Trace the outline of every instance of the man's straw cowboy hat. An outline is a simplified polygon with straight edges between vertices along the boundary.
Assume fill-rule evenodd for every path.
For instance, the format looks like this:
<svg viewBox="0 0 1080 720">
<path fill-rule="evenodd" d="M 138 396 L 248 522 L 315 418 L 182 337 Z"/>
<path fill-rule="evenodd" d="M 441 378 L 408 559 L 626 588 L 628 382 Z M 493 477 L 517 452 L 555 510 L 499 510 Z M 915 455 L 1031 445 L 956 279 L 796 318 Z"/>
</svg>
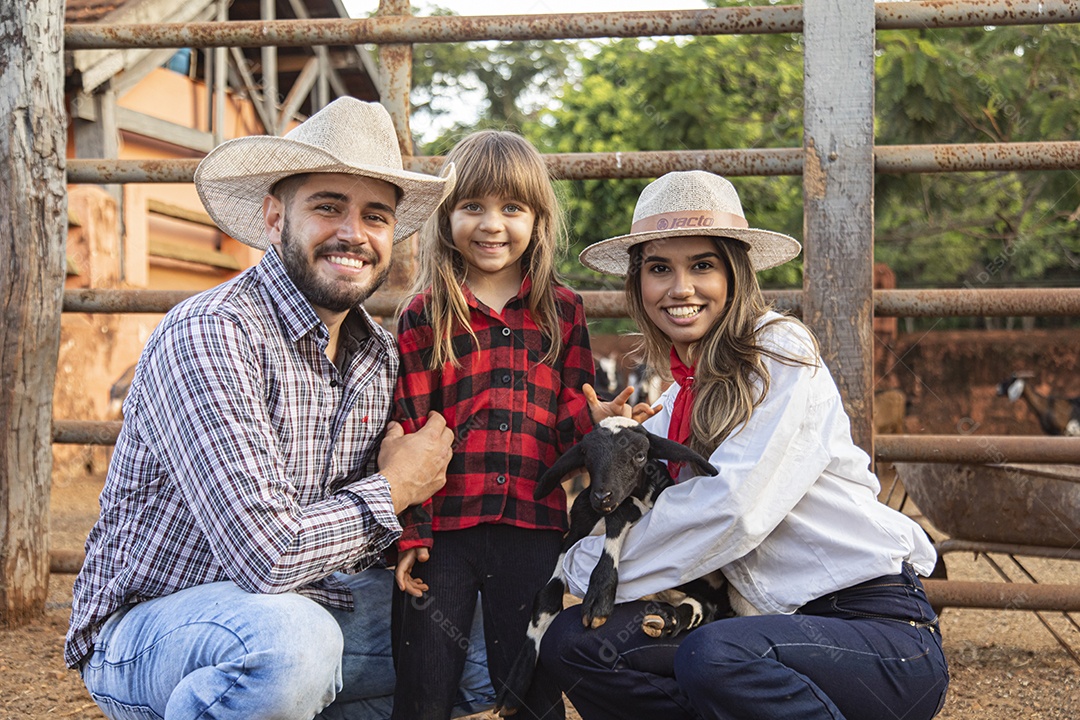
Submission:
<svg viewBox="0 0 1080 720">
<path fill-rule="evenodd" d="M 595 243 L 581 251 L 580 260 L 584 265 L 602 273 L 624 276 L 628 273 L 630 247 L 638 244 L 665 238 L 697 236 L 713 236 L 731 238 L 744 242 L 748 247 L 750 260 L 755 272 L 785 263 L 800 254 L 801 246 L 794 238 L 777 232 L 749 228 L 736 190 L 727 179 L 705 171 L 685 171 L 666 174 L 648 185 L 642 192 L 636 205 L 630 233 Z"/>
<path fill-rule="evenodd" d="M 396 210 L 395 243 L 414 234 L 452 189 L 456 177 L 453 165 L 440 177 L 405 171 L 391 117 L 380 104 L 363 102 L 351 97 L 343 97 L 334 101 L 282 137 L 270 136 L 250 136 L 227 141 L 210 152 L 199 164 L 194 179 L 199 195 L 209 214 L 219 227 L 231 236 L 251 246 L 265 250 L 269 244 L 263 217 L 263 199 L 278 181 L 290 176 L 308 173 L 339 173 L 383 180 L 396 186 L 402 191 Z"/>
</svg>

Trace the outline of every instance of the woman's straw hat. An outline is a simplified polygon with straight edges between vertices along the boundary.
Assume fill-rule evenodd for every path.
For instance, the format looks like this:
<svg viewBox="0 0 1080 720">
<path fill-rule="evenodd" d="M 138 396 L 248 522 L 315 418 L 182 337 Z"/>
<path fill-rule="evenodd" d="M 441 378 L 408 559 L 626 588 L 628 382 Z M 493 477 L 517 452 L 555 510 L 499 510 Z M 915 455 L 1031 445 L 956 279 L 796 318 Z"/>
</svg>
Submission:
<svg viewBox="0 0 1080 720">
<path fill-rule="evenodd" d="M 634 245 L 658 239 L 697 236 L 712 236 L 732 238 L 746 243 L 753 268 L 758 271 L 785 263 L 800 254 L 801 246 L 794 238 L 777 232 L 749 228 L 736 190 L 728 180 L 712 173 L 697 170 L 669 173 L 649 184 L 642 192 L 636 205 L 630 233 L 595 243 L 581 251 L 580 260 L 584 265 L 602 273 L 626 276 L 629 264 L 629 249 Z"/>
<path fill-rule="evenodd" d="M 263 216 L 263 199 L 278 181 L 290 176 L 308 173 L 340 173 L 383 180 L 396 186 L 402 191 L 396 210 L 395 243 L 414 234 L 452 189 L 456 175 L 452 165 L 439 177 L 404 171 L 399 147 L 392 121 L 386 110 L 379 103 L 368 103 L 349 97 L 341 97 L 328 105 L 282 137 L 270 136 L 250 136 L 227 141 L 210 152 L 199 164 L 194 179 L 200 198 L 212 218 L 223 231 L 248 245 L 264 250 L 269 246 Z"/>
</svg>

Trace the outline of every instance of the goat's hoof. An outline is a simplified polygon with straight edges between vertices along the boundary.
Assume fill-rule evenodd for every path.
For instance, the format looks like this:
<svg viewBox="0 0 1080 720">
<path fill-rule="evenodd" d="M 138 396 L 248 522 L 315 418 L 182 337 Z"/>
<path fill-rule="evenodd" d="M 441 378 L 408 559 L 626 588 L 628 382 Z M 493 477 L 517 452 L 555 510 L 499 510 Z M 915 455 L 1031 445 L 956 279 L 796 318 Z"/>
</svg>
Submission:
<svg viewBox="0 0 1080 720">
<path fill-rule="evenodd" d="M 658 638 L 662 636 L 666 628 L 666 623 L 663 617 L 656 615 L 646 615 L 642 622 L 642 631 L 651 638 Z"/>
<path fill-rule="evenodd" d="M 614 610 L 614 589 L 609 593 L 593 593 L 591 585 L 581 605 L 582 620 L 585 627 L 595 629 L 603 625 Z"/>
</svg>

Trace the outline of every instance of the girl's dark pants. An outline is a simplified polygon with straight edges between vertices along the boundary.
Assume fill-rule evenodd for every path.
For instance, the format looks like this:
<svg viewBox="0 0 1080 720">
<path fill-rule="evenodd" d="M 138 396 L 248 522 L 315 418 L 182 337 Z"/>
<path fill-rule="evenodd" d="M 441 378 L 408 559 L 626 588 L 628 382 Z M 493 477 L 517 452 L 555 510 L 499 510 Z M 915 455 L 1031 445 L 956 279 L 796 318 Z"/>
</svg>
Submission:
<svg viewBox="0 0 1080 720">
<path fill-rule="evenodd" d="M 524 641 L 535 594 L 549 579 L 559 556 L 563 535 L 558 531 L 524 529 L 506 525 L 486 524 L 463 530 L 435 532 L 430 561 L 414 565 L 413 575 L 423 579 L 431 589 L 420 599 L 395 590 L 392 618 L 393 650 L 397 676 L 393 717 L 397 720 L 444 720 L 450 717 L 464 665 L 478 593 L 482 596 L 482 610 L 489 671 L 495 691 L 500 689 Z M 564 716 L 561 692 L 545 674 L 537 672 L 523 708 L 517 715 L 523 719 L 561 720 Z"/>
<path fill-rule="evenodd" d="M 541 662 L 585 720 L 605 718 L 722 718 L 879 720 L 883 718 L 925 720 L 934 716 L 943 704 L 949 679 L 937 618 L 913 569 L 906 564 L 901 574 L 881 577 L 815 600 L 793 614 L 738 618 L 717 621 L 671 639 L 651 639 L 639 629 L 650 603 L 642 601 L 619 605 L 606 624 L 595 630 L 583 629 L 578 608 L 565 609 L 547 630 L 541 649 Z"/>
</svg>

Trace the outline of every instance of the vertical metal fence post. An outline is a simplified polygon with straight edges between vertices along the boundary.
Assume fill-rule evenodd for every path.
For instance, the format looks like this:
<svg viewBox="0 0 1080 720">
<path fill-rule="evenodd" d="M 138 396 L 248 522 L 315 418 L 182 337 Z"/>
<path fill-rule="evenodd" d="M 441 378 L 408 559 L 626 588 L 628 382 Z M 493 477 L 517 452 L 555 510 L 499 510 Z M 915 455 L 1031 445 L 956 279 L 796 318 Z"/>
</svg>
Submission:
<svg viewBox="0 0 1080 720">
<path fill-rule="evenodd" d="M 213 93 L 213 109 L 211 117 L 211 129 L 214 146 L 219 144 L 225 139 L 225 112 L 227 73 L 227 50 L 224 46 L 213 49 L 214 64 Z M 228 20 L 228 0 L 217 0 L 216 21 L 223 23 Z"/>
<path fill-rule="evenodd" d="M 873 149 L 875 8 L 873 0 L 856 0 L 839 4 L 824 0 L 807 0 L 804 6 L 805 65 L 804 102 L 804 221 L 805 261 L 803 317 L 819 337 L 825 361 L 834 373 L 852 423 L 853 439 L 873 457 L 871 412 L 873 379 L 872 353 L 873 197 L 874 163 Z"/>
<path fill-rule="evenodd" d="M 403 156 L 410 156 L 414 154 L 412 137 L 409 125 L 412 57 L 412 45 L 403 43 L 387 43 L 379 46 L 379 55 L 381 70 L 383 77 L 383 96 L 380 101 L 386 107 L 394 121 L 399 143 Z M 411 8 L 409 0 L 381 0 L 378 11 L 379 16 L 399 15 L 404 16 L 411 16 Z"/>
<path fill-rule="evenodd" d="M 407 159 L 414 154 L 413 141 L 409 123 L 413 52 L 411 44 L 393 43 L 378 46 L 383 90 L 381 101 L 392 117 L 403 157 Z M 410 287 L 414 274 L 416 247 L 416 236 L 408 240 L 397 244 L 393 252 L 393 266 L 387 285 L 387 290 L 400 291 Z M 398 15 L 409 16 L 411 12 L 410 0 L 381 0 L 378 12 L 379 16 Z"/>
<path fill-rule="evenodd" d="M 280 117 L 278 111 L 278 94 L 277 47 L 269 45 L 261 48 L 264 115 L 270 122 L 270 127 L 265 128 L 268 135 L 280 135 L 284 129 L 285 119 Z M 274 20 L 276 16 L 276 4 L 274 0 L 260 0 L 260 16 L 262 20 Z"/>
</svg>

